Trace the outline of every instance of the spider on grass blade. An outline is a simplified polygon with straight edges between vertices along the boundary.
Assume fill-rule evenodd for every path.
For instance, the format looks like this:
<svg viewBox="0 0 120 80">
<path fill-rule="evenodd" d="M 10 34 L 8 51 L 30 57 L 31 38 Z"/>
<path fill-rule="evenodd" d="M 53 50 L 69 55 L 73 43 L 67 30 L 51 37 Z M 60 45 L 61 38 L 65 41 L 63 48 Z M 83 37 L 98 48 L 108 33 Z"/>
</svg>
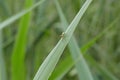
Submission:
<svg viewBox="0 0 120 80">
<path fill-rule="evenodd" d="M 62 38 L 65 36 L 65 32 L 61 32 L 63 33 L 59 36 Z"/>
</svg>

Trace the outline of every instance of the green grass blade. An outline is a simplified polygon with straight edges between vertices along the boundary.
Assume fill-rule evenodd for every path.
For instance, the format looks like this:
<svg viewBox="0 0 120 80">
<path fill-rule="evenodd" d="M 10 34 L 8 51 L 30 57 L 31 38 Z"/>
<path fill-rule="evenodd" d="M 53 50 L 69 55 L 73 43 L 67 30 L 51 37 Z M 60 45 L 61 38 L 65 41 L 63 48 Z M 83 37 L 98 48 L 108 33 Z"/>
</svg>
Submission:
<svg viewBox="0 0 120 80">
<path fill-rule="evenodd" d="M 90 62 L 90 64 L 95 66 L 104 77 L 109 80 L 118 80 L 115 76 L 104 67 L 96 62 L 90 55 L 85 55 L 86 59 Z"/>
<path fill-rule="evenodd" d="M 21 18 L 20 22 L 17 36 L 14 47 L 12 57 L 11 61 L 12 59 L 12 64 L 11 62 L 12 66 L 12 80 L 25 80 L 25 64 L 24 66 L 25 62 L 24 64 L 25 55 L 26 47 L 27 33 L 28 31 L 31 18 L 31 13 L 29 13 L 25 15 Z M 28 8 L 32 6 L 34 0 L 26 0 L 25 4 L 25 8 Z"/>
<path fill-rule="evenodd" d="M 0 29 L 0 80 L 7 80 L 6 71 L 5 63 L 4 60 L 2 48 L 2 31 Z"/>
<path fill-rule="evenodd" d="M 93 80 L 91 73 L 85 60 L 83 56 L 82 55 L 81 50 L 80 52 L 79 47 L 74 37 L 75 36 L 73 36 L 70 41 L 69 44 L 69 48 L 72 56 L 74 60 L 75 61 L 76 61 L 78 62 L 76 62 L 75 63 L 76 67 L 79 77 L 80 80 Z M 61 20 L 64 26 L 62 28 L 63 31 L 66 29 L 64 28 L 68 26 L 68 23 L 64 16 L 64 15 L 59 4 L 57 0 L 55 0 L 56 5 L 59 15 L 61 18 Z M 79 55 L 80 60 L 78 61 L 77 60 L 78 58 Z"/>
<path fill-rule="evenodd" d="M 82 50 L 83 52 L 88 51 L 86 50 L 90 47 L 98 40 L 111 28 L 115 25 L 116 21 L 117 23 L 120 18 L 119 19 L 119 15 L 111 24 L 98 35 L 93 39 L 90 41 L 84 46 L 83 46 Z"/>
<path fill-rule="evenodd" d="M 92 0 L 87 0 L 80 10 L 71 23 L 65 32 L 63 36 L 55 47 L 50 53 L 40 67 L 34 78 L 34 80 L 47 80 L 53 71 L 62 53 L 66 46 L 70 40 L 70 38 L 71 38 L 74 31 L 77 26 L 77 25 L 79 22 L 81 18 L 85 12 Z"/>
<path fill-rule="evenodd" d="M 64 59 L 64 61 L 63 59 L 59 65 L 58 63 L 58 65 L 54 71 L 53 72 L 49 79 L 50 80 L 62 80 L 62 78 L 63 78 L 65 74 L 67 74 L 68 71 L 73 67 L 74 63 L 71 57 L 72 56 L 67 56 L 68 57 Z M 64 67 L 63 68 L 63 66 L 64 66 Z"/>
<path fill-rule="evenodd" d="M 10 14 L 10 12 L 7 5 L 5 0 L 0 0 L 0 6 L 2 9 L 2 11 L 5 16 L 9 16 Z"/>
<path fill-rule="evenodd" d="M 18 14 L 15 15 L 10 18 L 9 18 L 1 23 L 0 24 L 0 30 L 11 24 L 26 14 L 34 9 L 40 5 L 45 1 L 47 0 L 41 0 L 29 8 L 24 10 L 23 11 L 18 13 Z"/>
<path fill-rule="evenodd" d="M 62 60 L 60 64 L 59 63 L 57 68 L 56 66 L 56 68 L 53 72 L 49 79 L 50 80 L 62 80 L 62 79 L 68 72 L 68 71 L 72 70 L 71 69 L 75 64 L 72 59 L 70 55 L 66 56 L 67 57 L 63 60 Z M 62 70 L 60 70 L 61 68 L 62 66 Z M 68 61 L 68 62 L 67 63 L 67 61 Z M 64 67 L 63 68 L 63 66 L 64 66 Z"/>
<path fill-rule="evenodd" d="M 81 49 L 82 52 L 85 53 L 92 45 L 95 44 L 97 40 L 99 40 L 110 29 L 115 26 L 114 25 L 119 21 L 120 17 L 117 17 L 115 20 L 113 20 L 113 22 L 110 25 L 108 25 L 108 27 L 105 28 L 101 33 L 98 34 L 98 35 L 87 43 Z M 50 80 L 58 80 L 59 79 L 59 76 L 62 76 L 63 77 L 67 71 L 70 71 L 67 68 L 63 68 L 64 70 L 61 71 L 61 70 L 59 70 L 59 68 L 57 68 L 55 69 L 55 72 L 53 72 L 53 74 L 51 75 Z M 62 67 L 63 63 L 65 61 L 69 60 L 71 63 L 70 62 L 68 68 L 71 69 L 74 66 L 74 63 L 72 62 L 72 58 L 69 56 L 66 57 L 66 59 L 62 61 L 62 63 L 61 64 L 59 64 L 59 67 Z M 102 70 L 103 72 L 107 74 L 103 75 L 108 77 L 114 80 L 114 78 L 117 80 L 117 78 L 115 76 L 112 78 L 113 75 L 112 75 L 112 73 L 110 73 L 109 71 L 106 71 L 104 72 L 104 70 Z M 97 66 L 98 68 L 101 71 L 101 67 L 100 66 Z M 55 76 L 53 75 L 57 75 L 58 77 Z M 112 76 L 108 75 L 111 74 Z M 71 68 L 69 68 L 70 66 Z M 100 36 L 98 37 L 98 36 Z M 68 64 L 66 63 L 66 64 Z M 89 60 L 88 60 L 89 61 Z M 64 66 L 65 66 L 65 65 Z M 106 73 L 107 72 L 107 73 Z M 108 74 L 109 73 L 109 74 Z"/>
</svg>

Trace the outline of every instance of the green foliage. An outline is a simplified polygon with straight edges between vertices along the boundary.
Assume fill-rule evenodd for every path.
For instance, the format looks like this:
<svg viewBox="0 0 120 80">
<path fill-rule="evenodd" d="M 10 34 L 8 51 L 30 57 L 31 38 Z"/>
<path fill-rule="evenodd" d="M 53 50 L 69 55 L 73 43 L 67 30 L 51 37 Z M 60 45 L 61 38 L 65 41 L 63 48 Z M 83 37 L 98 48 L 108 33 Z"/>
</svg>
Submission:
<svg viewBox="0 0 120 80">
<path fill-rule="evenodd" d="M 49 80 L 90 80 L 120 80 L 120 68 L 119 70 L 120 64 L 119 65 L 120 59 L 119 60 L 120 55 L 120 36 L 119 32 L 120 28 L 119 18 L 120 14 L 119 10 L 120 6 L 119 7 L 120 1 L 118 0 L 115 1 L 111 0 L 71 0 L 58 0 L 60 1 L 54 0 L 14 0 L 0 0 L 0 22 L 1 20 L 0 27 L 0 80 Z M 59 18 L 57 18 L 60 17 L 60 21 Z"/>
<path fill-rule="evenodd" d="M 57 44 L 49 54 L 45 60 L 40 67 L 34 78 L 34 80 L 47 80 L 53 71 L 55 67 L 55 66 L 57 63 L 64 50 L 66 46 L 70 40 L 70 38 L 71 38 L 74 31 L 77 26 L 77 25 L 79 22 L 79 21 L 85 12 L 91 2 L 91 0 L 90 0 L 86 1 L 86 2 L 75 17 L 69 26 L 66 30 L 62 35 L 61 39 L 60 40 Z"/>
<path fill-rule="evenodd" d="M 76 67 L 79 77 L 80 80 L 87 80 L 90 79 L 88 80 L 93 80 L 91 73 L 85 60 L 80 50 L 79 51 L 79 47 L 74 37 L 75 36 L 73 36 L 70 41 L 68 45 L 72 56 L 75 62 Z M 64 15 L 62 11 L 58 2 L 58 1 L 55 0 L 55 1 L 57 8 L 58 11 L 61 18 L 62 24 L 63 24 L 62 28 L 63 32 L 68 25 L 68 23 L 64 16 Z M 81 59 L 77 62 L 76 62 L 79 57 Z"/>
<path fill-rule="evenodd" d="M 27 34 L 29 29 L 29 25 L 31 20 L 31 13 L 29 13 L 25 15 L 21 18 L 20 22 L 19 27 L 18 31 L 19 30 L 17 35 L 15 43 L 14 48 L 12 55 L 12 59 L 11 57 L 12 61 L 12 80 L 18 80 L 18 78 L 19 76 L 20 78 L 19 79 L 21 80 L 25 80 L 25 64 L 24 66 L 25 62 L 24 64 L 25 57 L 26 45 L 27 38 Z M 25 4 L 25 8 L 28 8 L 32 6 L 33 2 L 33 0 L 26 0 Z"/>
<path fill-rule="evenodd" d="M 108 80 L 109 79 L 114 80 L 119 80 L 117 78 L 106 69 L 95 61 L 90 55 L 85 54 L 85 53 L 89 48 L 93 46 L 93 44 L 95 44 L 97 40 L 98 40 L 104 35 L 105 35 L 106 32 L 113 27 L 114 27 L 115 23 L 117 23 L 118 22 L 120 18 L 118 17 L 109 25 L 107 25 L 109 26 L 105 29 L 95 37 L 92 39 L 81 48 L 81 50 L 86 58 L 89 62 L 91 64 L 97 68 L 97 70 L 99 70 L 105 78 L 106 76 Z M 58 68 L 56 68 L 52 75 L 51 74 L 50 80 L 55 80 L 53 79 L 58 80 L 62 77 L 61 76 L 63 77 L 74 65 L 75 64 L 79 62 L 80 62 L 81 59 L 78 55 L 76 58 L 75 63 L 73 62 L 71 57 L 69 56 L 68 56 L 60 63 Z M 60 69 L 64 64 L 64 68 L 62 68 L 61 72 Z"/>
<path fill-rule="evenodd" d="M 3 54 L 2 45 L 2 40 L 3 42 L 2 37 L 2 30 L 0 30 L 0 80 L 7 80 L 6 71 L 5 63 Z"/>
</svg>

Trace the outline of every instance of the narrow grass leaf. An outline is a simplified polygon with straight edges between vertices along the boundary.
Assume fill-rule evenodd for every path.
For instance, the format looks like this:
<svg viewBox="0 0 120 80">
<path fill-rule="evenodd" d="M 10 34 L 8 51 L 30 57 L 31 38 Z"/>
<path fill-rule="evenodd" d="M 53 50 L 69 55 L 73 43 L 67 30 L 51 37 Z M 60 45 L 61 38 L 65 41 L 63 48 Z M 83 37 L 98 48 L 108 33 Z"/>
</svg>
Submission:
<svg viewBox="0 0 120 80">
<path fill-rule="evenodd" d="M 2 46 L 2 30 L 0 30 L 0 80 L 7 80 L 6 71 L 5 63 L 3 55 Z"/>
<path fill-rule="evenodd" d="M 25 60 L 24 62 L 25 56 L 26 47 L 27 33 L 28 31 L 31 18 L 31 13 L 29 13 L 25 15 L 21 18 L 19 26 L 18 32 L 15 43 L 13 51 L 12 57 L 11 61 L 12 59 L 12 64 L 11 62 L 12 66 L 12 80 L 25 80 L 25 64 L 24 66 L 25 62 L 24 64 Z M 34 0 L 26 0 L 25 4 L 25 8 L 28 8 L 32 6 Z"/>
<path fill-rule="evenodd" d="M 49 79 L 50 80 L 62 80 L 62 79 L 65 75 L 65 73 L 66 75 L 68 71 L 73 67 L 74 63 L 71 57 L 72 56 L 66 56 L 68 57 L 61 61 L 61 62 L 56 68 L 53 72 Z M 71 63 L 72 63 L 72 64 L 71 65 Z M 63 66 L 64 66 L 64 67 L 63 68 Z"/>
<path fill-rule="evenodd" d="M 75 62 L 76 67 L 79 77 L 80 80 L 93 80 L 93 78 L 90 71 L 88 66 L 83 56 L 82 55 L 81 50 L 80 52 L 79 47 L 74 37 L 75 36 L 73 36 L 70 41 L 68 45 L 70 46 L 68 46 L 71 52 L 72 58 L 73 56 L 74 61 L 76 61 L 78 62 Z M 62 30 L 64 31 L 66 26 L 67 29 L 68 24 L 67 20 L 65 18 L 61 8 L 57 0 L 55 0 L 56 5 L 59 15 L 61 18 L 61 20 L 64 26 L 62 26 Z M 79 56 L 80 60 L 78 61 L 77 60 Z"/>
<path fill-rule="evenodd" d="M 10 14 L 10 12 L 7 5 L 5 0 L 0 0 L 0 6 L 2 10 L 2 12 L 3 12 L 5 16 L 9 16 Z"/>
<path fill-rule="evenodd" d="M 98 35 L 93 39 L 87 43 L 87 44 L 83 46 L 82 50 L 83 52 L 88 51 L 86 50 L 90 47 L 98 40 L 111 28 L 117 23 L 115 22 L 119 22 L 118 21 L 120 18 L 119 19 L 120 16 L 119 16 L 106 28 Z"/>
<path fill-rule="evenodd" d="M 97 68 L 97 71 L 98 69 L 102 76 L 103 75 L 106 79 L 111 80 L 118 80 L 118 78 L 117 78 L 110 72 L 104 67 L 96 62 L 90 55 L 85 55 L 86 59 L 88 60 L 90 64 Z"/>
<path fill-rule="evenodd" d="M 66 65 L 64 65 L 64 67 L 67 66 L 69 68 L 69 70 L 67 68 L 63 68 L 62 72 L 61 70 L 59 70 L 59 68 L 57 68 L 55 69 L 55 72 L 53 72 L 53 74 L 51 75 L 50 80 L 59 80 L 59 75 L 61 77 L 61 76 L 63 77 L 65 75 L 65 73 L 67 73 L 67 71 L 69 71 L 74 66 L 74 63 L 72 62 L 72 58 L 70 56 L 67 56 L 65 60 L 64 60 L 59 64 L 59 67 L 62 67 L 63 66 L 63 62 L 69 60 L 71 63 L 69 63 L 69 66 Z M 112 27 L 114 27 L 115 24 L 119 21 L 120 17 L 117 17 L 115 20 L 113 20 L 113 22 L 110 25 L 108 25 L 109 26 L 104 29 L 101 33 L 98 34 L 95 38 L 92 39 L 81 48 L 81 50 L 83 52 L 83 55 L 92 45 L 95 44 L 97 40 L 99 40 L 108 30 L 111 29 Z M 111 73 L 108 70 L 105 71 L 105 70 L 102 70 L 105 73 L 103 76 L 106 76 L 110 78 L 113 79 L 113 80 L 116 79 L 117 80 L 117 78 Z M 101 67 L 100 66 L 97 66 L 97 69 L 99 69 L 99 71 L 101 71 Z M 55 76 L 54 75 L 57 75 L 58 77 Z M 89 62 L 92 63 L 92 62 Z M 111 74 L 111 75 L 108 74 Z M 99 37 L 98 37 L 99 36 Z M 88 60 L 89 61 L 89 60 Z M 67 63 L 66 63 L 67 64 Z M 95 64 L 96 64 L 96 63 Z M 112 75 L 112 76 L 111 76 Z M 113 77 L 113 78 L 112 78 Z"/>
<path fill-rule="evenodd" d="M 21 12 L 20 12 L 17 14 L 9 18 L 1 23 L 0 24 L 0 30 L 11 24 L 26 14 L 34 9 L 40 5 L 47 0 L 41 0 L 29 8 L 24 10 Z"/>
<path fill-rule="evenodd" d="M 92 0 L 87 0 L 84 4 L 80 10 L 71 23 L 67 29 L 64 33 L 63 36 L 52 51 L 50 53 L 40 67 L 34 78 L 34 80 L 47 80 L 53 71 L 60 57 L 66 46 L 70 40 L 70 38 L 71 38 L 74 31 L 77 26 L 77 25 L 79 22 L 81 18 L 87 9 Z"/>
</svg>

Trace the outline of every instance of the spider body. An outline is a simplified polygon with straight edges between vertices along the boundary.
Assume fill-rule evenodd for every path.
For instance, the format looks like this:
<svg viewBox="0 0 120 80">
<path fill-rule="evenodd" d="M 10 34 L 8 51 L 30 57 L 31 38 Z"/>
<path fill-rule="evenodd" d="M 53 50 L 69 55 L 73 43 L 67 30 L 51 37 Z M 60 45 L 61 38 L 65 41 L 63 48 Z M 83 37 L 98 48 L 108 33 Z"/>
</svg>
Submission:
<svg viewBox="0 0 120 80">
<path fill-rule="evenodd" d="M 61 32 L 63 33 L 59 36 L 62 38 L 65 36 L 65 32 Z"/>
</svg>

